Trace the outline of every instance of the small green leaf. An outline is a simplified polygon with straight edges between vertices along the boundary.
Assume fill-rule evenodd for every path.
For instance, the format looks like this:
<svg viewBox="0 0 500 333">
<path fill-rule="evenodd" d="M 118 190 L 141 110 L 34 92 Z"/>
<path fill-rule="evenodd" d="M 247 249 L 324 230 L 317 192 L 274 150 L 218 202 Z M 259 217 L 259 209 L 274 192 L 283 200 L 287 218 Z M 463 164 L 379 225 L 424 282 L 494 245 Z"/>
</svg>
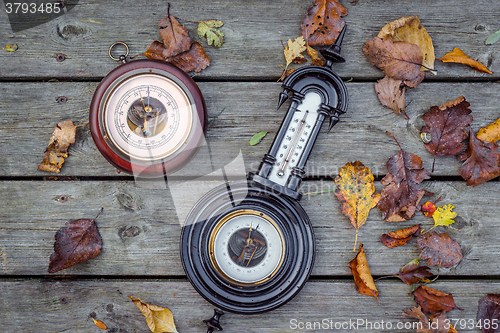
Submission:
<svg viewBox="0 0 500 333">
<path fill-rule="evenodd" d="M 249 143 L 250 143 L 251 146 L 257 145 L 262 139 L 263 138 L 265 137 L 268 132 L 267 131 L 263 131 L 256 134 L 251 138 Z"/>
<path fill-rule="evenodd" d="M 221 27 L 224 23 L 219 20 L 211 20 L 199 22 L 198 27 L 198 35 L 200 39 L 206 36 L 208 45 L 212 45 L 212 44 L 216 47 L 221 47 L 224 42 L 224 33 L 217 29 L 217 28 Z"/>
<path fill-rule="evenodd" d="M 489 45 L 493 44 L 499 40 L 500 38 L 500 30 L 499 30 L 489 36 L 485 42 L 485 44 Z"/>
<path fill-rule="evenodd" d="M 14 52 L 18 49 L 18 45 L 16 44 L 9 44 L 7 45 L 2 49 L 9 52 Z"/>
</svg>

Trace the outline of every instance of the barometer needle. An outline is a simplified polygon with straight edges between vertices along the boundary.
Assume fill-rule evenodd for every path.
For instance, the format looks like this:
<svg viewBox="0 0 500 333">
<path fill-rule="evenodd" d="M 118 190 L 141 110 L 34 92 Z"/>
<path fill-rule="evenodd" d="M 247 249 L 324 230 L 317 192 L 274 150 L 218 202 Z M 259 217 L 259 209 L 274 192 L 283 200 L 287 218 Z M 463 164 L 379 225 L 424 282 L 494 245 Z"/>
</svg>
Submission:
<svg viewBox="0 0 500 333">
<path fill-rule="evenodd" d="M 252 254 L 247 263 L 246 267 L 249 267 L 247 266 L 251 263 L 250 262 L 252 259 L 257 249 L 257 247 L 256 245 Z"/>
</svg>

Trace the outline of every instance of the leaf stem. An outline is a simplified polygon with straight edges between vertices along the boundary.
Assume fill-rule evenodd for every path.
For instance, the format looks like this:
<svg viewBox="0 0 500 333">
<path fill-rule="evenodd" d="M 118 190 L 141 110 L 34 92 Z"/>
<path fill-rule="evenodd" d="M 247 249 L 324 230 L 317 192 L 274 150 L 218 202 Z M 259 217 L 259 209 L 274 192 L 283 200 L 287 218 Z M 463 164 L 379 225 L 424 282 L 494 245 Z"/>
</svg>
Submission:
<svg viewBox="0 0 500 333">
<path fill-rule="evenodd" d="M 190 20 L 181 18 L 177 16 L 174 16 L 175 18 L 181 20 L 194 23 L 200 23 L 203 21 Z"/>
<path fill-rule="evenodd" d="M 358 235 L 358 229 L 356 229 L 355 243 L 354 246 L 353 252 L 356 252 L 356 248 Z"/>
<path fill-rule="evenodd" d="M 89 122 L 86 123 L 78 125 L 75 126 L 75 128 L 83 126 L 89 125 Z"/>
<path fill-rule="evenodd" d="M 102 213 L 103 209 L 103 207 L 102 207 L 99 212 L 93 220 L 94 222 L 96 220 L 98 216 Z"/>
<path fill-rule="evenodd" d="M 207 126 L 211 126 L 209 125 L 215 120 L 223 113 L 226 108 L 225 106 L 215 117 L 211 119 L 207 125 Z"/>
<path fill-rule="evenodd" d="M 384 276 L 380 277 L 373 281 L 377 281 L 383 279 L 392 278 L 397 276 L 395 275 L 392 275 L 388 276 Z"/>
</svg>

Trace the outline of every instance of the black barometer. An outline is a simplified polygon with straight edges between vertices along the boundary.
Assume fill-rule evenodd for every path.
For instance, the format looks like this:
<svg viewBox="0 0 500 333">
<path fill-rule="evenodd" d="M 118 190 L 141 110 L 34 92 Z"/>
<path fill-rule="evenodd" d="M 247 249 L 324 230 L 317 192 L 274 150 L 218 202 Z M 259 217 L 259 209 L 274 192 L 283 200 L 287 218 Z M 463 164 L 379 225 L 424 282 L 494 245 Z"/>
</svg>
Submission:
<svg viewBox="0 0 500 333">
<path fill-rule="evenodd" d="M 335 44 L 322 52 L 326 60 L 325 66 L 305 66 L 294 71 L 283 83 L 284 90 L 279 96 L 278 110 L 289 97 L 291 102 L 280 128 L 268 152 L 264 157 L 256 174 L 250 174 L 248 181 L 223 184 L 206 193 L 195 205 L 187 216 L 181 235 L 181 258 L 187 276 L 194 287 L 205 299 L 222 310 L 243 314 L 254 314 L 272 310 L 284 304 L 295 296 L 305 284 L 312 270 L 315 256 L 315 244 L 313 230 L 308 216 L 299 203 L 300 198 L 299 187 L 305 172 L 306 163 L 325 118 L 329 118 L 329 130 L 339 121 L 339 115 L 347 110 L 348 96 L 345 84 L 331 69 L 333 62 L 345 62 L 340 55 L 340 47 L 345 31 L 345 26 Z"/>
</svg>

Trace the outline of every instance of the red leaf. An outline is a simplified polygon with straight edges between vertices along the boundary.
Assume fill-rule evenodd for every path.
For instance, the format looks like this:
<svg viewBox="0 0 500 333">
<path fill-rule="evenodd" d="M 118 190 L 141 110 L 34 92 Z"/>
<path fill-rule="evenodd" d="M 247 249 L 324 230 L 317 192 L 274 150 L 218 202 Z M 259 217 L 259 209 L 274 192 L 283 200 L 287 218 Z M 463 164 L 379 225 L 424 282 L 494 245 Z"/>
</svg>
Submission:
<svg viewBox="0 0 500 333">
<path fill-rule="evenodd" d="M 452 294 L 447 294 L 438 290 L 421 285 L 420 284 L 412 293 L 418 305 L 422 307 L 424 313 L 434 314 L 445 311 L 446 312 L 450 311 L 454 309 L 461 309 L 456 306 Z"/>
<path fill-rule="evenodd" d="M 188 29 L 183 26 L 169 13 L 170 6 L 169 4 L 168 11 L 168 15 L 157 24 L 161 27 L 159 33 L 163 43 L 164 47 L 162 53 L 163 58 L 168 58 L 176 55 L 186 51 L 191 47 L 192 41 L 189 35 Z"/>
<path fill-rule="evenodd" d="M 489 322 L 489 323 L 500 322 L 500 294 L 489 294 L 480 300 L 478 306 L 477 318 L 477 322 L 483 323 L 482 331 L 485 333 L 495 333 L 500 332 L 500 327 L 497 325 L 489 325 L 487 329 L 484 323 Z M 492 327 L 496 327 L 495 329 Z"/>
<path fill-rule="evenodd" d="M 189 72 L 193 70 L 197 73 L 204 69 L 210 65 L 210 59 L 203 48 L 200 43 L 194 41 L 189 51 L 179 54 L 174 57 L 165 60 L 179 68 L 185 72 Z"/>
<path fill-rule="evenodd" d="M 433 230 L 431 233 L 425 234 L 417 238 L 418 246 L 421 252 L 421 259 L 425 260 L 429 258 L 428 263 L 431 267 L 437 265 L 444 268 L 450 267 L 458 263 L 463 257 L 459 244 L 446 233 L 439 234 Z"/>
<path fill-rule="evenodd" d="M 48 272 L 53 273 L 79 263 L 84 262 L 96 257 L 101 253 L 102 241 L 100 234 L 95 223 L 96 216 L 93 220 L 85 219 L 71 220 L 66 223 L 65 227 L 59 229 L 55 235 L 54 252 L 51 254 Z"/>
<path fill-rule="evenodd" d="M 383 234 L 381 237 L 381 242 L 386 246 L 390 248 L 394 248 L 394 247 L 406 244 L 412 237 L 414 235 L 420 233 L 421 225 L 419 224 L 414 226 L 398 230 L 387 234 Z"/>
<path fill-rule="evenodd" d="M 401 280 L 409 285 L 412 285 L 418 282 L 423 282 L 425 283 L 430 281 L 426 278 L 433 276 L 432 272 L 429 272 L 430 268 L 426 266 L 422 266 L 420 267 L 416 264 L 410 264 L 412 265 L 407 265 L 402 268 L 395 276 L 401 279 Z"/>
<path fill-rule="evenodd" d="M 402 80 L 397 80 L 390 77 L 386 75 L 383 79 L 377 81 L 374 86 L 378 97 L 381 104 L 393 110 L 398 115 L 402 113 L 404 115 L 405 119 L 409 119 L 405 111 L 405 103 L 404 99 L 406 88 Z"/>
</svg>

